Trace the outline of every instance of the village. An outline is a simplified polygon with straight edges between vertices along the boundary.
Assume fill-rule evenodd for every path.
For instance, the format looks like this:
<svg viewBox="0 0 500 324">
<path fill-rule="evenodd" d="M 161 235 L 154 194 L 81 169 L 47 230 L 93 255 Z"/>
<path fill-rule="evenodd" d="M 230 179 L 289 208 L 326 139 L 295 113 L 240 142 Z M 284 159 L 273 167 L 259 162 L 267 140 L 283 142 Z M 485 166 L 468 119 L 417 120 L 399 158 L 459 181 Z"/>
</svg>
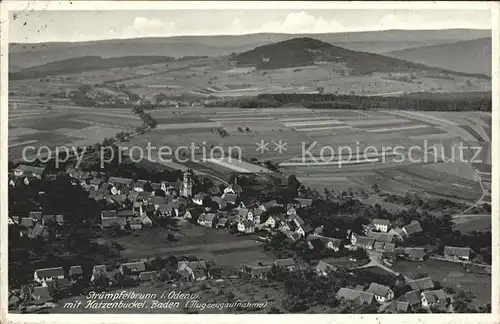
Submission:
<svg viewBox="0 0 500 324">
<path fill-rule="evenodd" d="M 418 263 L 431 258 L 470 265 L 475 252 L 465 246 L 445 246 L 442 255 L 419 246 L 405 246 L 403 242 L 423 233 L 419 220 L 413 220 L 401 227 L 387 219 L 376 218 L 356 229 L 348 229 L 344 237 L 331 237 L 324 233 L 323 224 L 312 224 L 302 218 L 303 212 L 315 204 L 314 199 L 307 197 L 300 186 L 292 200 L 284 204 L 276 200 L 260 201 L 245 195 L 245 188 L 239 185 L 235 176 L 232 183 L 200 192 L 194 185 L 195 173 L 189 169 L 182 174 L 182 179 L 174 182 L 151 182 L 146 180 L 109 176 L 103 172 L 78 170 L 69 165 L 63 173 L 70 178 L 73 186 L 84 188 L 90 200 L 107 202 L 115 208 L 101 210 L 96 226 L 102 231 L 122 231 L 139 232 L 146 228 L 163 226 L 191 224 L 211 230 L 225 231 L 238 236 L 248 236 L 263 246 L 273 246 L 277 240 L 286 241 L 288 245 L 300 246 L 304 255 L 316 253 L 324 257 L 310 264 L 296 256 L 263 261 L 254 260 L 233 268 L 221 267 L 213 262 L 185 256 L 172 260 L 172 255 L 163 259 L 163 264 L 170 263 L 161 270 L 153 270 L 150 259 L 143 260 L 137 259 L 117 264 L 95 264 L 87 270 L 79 264 L 64 266 L 57 264 L 35 270 L 29 283 L 11 289 L 10 306 L 25 311 L 57 306 L 57 299 L 91 290 L 102 291 L 167 281 L 175 286 L 206 281 L 236 280 L 243 277 L 261 281 L 276 275 L 276 271 L 298 272 L 313 271 L 319 277 L 334 276 L 345 269 L 334 262 L 337 257 L 347 257 L 352 265 L 349 270 L 377 267 L 403 281 L 406 289 L 396 294 L 393 288 L 379 281 L 342 287 L 335 294 L 336 298 L 361 306 L 372 305 L 378 312 L 408 312 L 422 310 L 430 312 L 453 312 L 452 296 L 433 278 L 427 276 L 407 277 L 391 269 L 393 263 L 402 260 Z M 9 215 L 9 239 L 14 235 L 25 241 L 44 242 L 58 239 L 68 227 L 65 215 L 45 213 L 35 209 L 26 215 Z M 29 186 L 32 181 L 53 177 L 41 166 L 19 165 L 11 173 L 9 183 L 10 187 Z M 88 288 L 78 290 L 75 286 Z"/>
</svg>

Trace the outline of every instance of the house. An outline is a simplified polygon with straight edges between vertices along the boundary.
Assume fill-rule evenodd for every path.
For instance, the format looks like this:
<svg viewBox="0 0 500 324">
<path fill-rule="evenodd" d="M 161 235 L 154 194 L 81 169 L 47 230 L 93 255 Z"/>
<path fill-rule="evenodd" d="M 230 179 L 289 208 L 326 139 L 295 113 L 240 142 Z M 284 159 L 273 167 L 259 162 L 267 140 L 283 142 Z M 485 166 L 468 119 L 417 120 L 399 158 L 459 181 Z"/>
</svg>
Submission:
<svg viewBox="0 0 500 324">
<path fill-rule="evenodd" d="M 216 228 L 226 228 L 228 224 L 228 218 L 224 217 L 222 217 L 217 220 Z"/>
<path fill-rule="evenodd" d="M 91 280 L 92 282 L 96 280 L 98 276 L 102 275 L 108 277 L 107 271 L 105 265 L 97 265 L 93 267 Z"/>
<path fill-rule="evenodd" d="M 144 215 L 140 217 L 140 222 L 141 222 L 143 226 L 149 227 L 152 226 L 153 222 L 152 221 L 147 215 Z"/>
<path fill-rule="evenodd" d="M 235 194 L 230 193 L 226 193 L 222 195 L 222 197 L 227 203 L 231 205 L 235 205 L 238 198 L 239 197 Z"/>
<path fill-rule="evenodd" d="M 101 218 L 101 228 L 108 228 L 114 226 L 125 226 L 126 222 L 126 218 L 112 217 Z M 121 224 L 124 220 L 125 224 Z"/>
<path fill-rule="evenodd" d="M 129 275 L 138 274 L 146 270 L 145 268 L 145 264 L 142 262 L 129 262 L 131 263 L 127 263 L 121 264 L 119 270 L 121 274 L 125 275 Z"/>
<path fill-rule="evenodd" d="M 207 196 L 205 193 L 199 192 L 201 193 L 197 193 L 192 199 L 193 203 L 197 205 L 202 206 Z"/>
<path fill-rule="evenodd" d="M 64 277 L 64 271 L 62 267 L 57 267 L 53 268 L 49 268 L 39 269 L 35 271 L 34 276 L 34 281 L 39 282 L 37 283 L 42 283 L 56 279 L 63 279 Z"/>
<path fill-rule="evenodd" d="M 57 224 L 55 215 L 43 215 L 41 224 L 45 226 L 52 226 Z"/>
<path fill-rule="evenodd" d="M 295 260 L 292 258 L 289 258 L 285 259 L 279 259 L 275 260 L 275 265 L 278 267 L 282 268 L 286 268 L 289 270 L 294 270 L 296 266 Z"/>
<path fill-rule="evenodd" d="M 44 173 L 45 169 L 45 167 L 32 166 L 28 165 L 24 165 L 22 164 L 17 167 L 14 171 L 14 176 L 19 177 L 24 176 L 28 177 L 32 177 L 40 179 Z"/>
<path fill-rule="evenodd" d="M 253 199 L 247 198 L 243 198 L 240 202 L 237 208 L 238 209 L 244 208 L 245 209 L 249 209 L 253 207 L 257 207 L 258 206 L 257 202 Z"/>
<path fill-rule="evenodd" d="M 390 243 L 392 242 L 394 237 L 392 234 L 377 232 L 372 231 L 368 231 L 367 233 L 367 237 L 376 241 L 388 243 Z"/>
<path fill-rule="evenodd" d="M 134 219 L 130 221 L 129 220 L 128 224 L 132 230 L 141 230 L 142 228 L 142 223 L 140 219 Z"/>
<path fill-rule="evenodd" d="M 119 205 L 123 205 L 126 201 L 127 199 L 127 195 L 125 194 L 114 194 L 109 197 L 108 196 L 108 200 L 110 200 L 110 202 L 115 203 Z"/>
<path fill-rule="evenodd" d="M 404 313 L 408 312 L 409 308 L 409 303 L 410 302 L 393 300 L 384 310 L 387 313 Z"/>
<path fill-rule="evenodd" d="M 170 203 L 164 204 L 160 204 L 157 209 L 159 217 L 164 217 L 162 218 L 171 217 L 177 217 L 178 209 L 177 212 L 174 210 L 174 205 L 171 201 Z"/>
<path fill-rule="evenodd" d="M 444 307 L 446 304 L 446 295 L 443 290 L 433 290 L 431 291 L 423 291 L 421 294 L 421 300 L 422 306 L 426 308 L 431 307 Z"/>
<path fill-rule="evenodd" d="M 237 227 L 238 231 L 240 232 L 249 234 L 250 233 L 254 233 L 255 231 L 255 224 L 251 221 L 247 219 L 245 219 L 238 222 Z"/>
<path fill-rule="evenodd" d="M 30 228 L 34 226 L 34 222 L 35 222 L 32 218 L 28 217 L 25 217 L 21 218 L 20 226 L 26 228 Z"/>
<path fill-rule="evenodd" d="M 99 190 L 100 185 L 103 183 L 103 180 L 98 178 L 94 178 L 89 181 L 89 188 L 96 191 Z"/>
<path fill-rule="evenodd" d="M 33 212 L 29 212 L 29 216 L 28 217 L 33 219 L 34 221 L 38 222 L 42 222 L 42 218 L 43 216 L 42 212 L 36 211 L 31 211 Z"/>
<path fill-rule="evenodd" d="M 177 272 L 185 279 L 189 280 L 190 279 L 202 280 L 206 279 L 206 271 L 207 267 L 205 261 L 178 261 L 178 267 Z"/>
<path fill-rule="evenodd" d="M 297 215 L 297 211 L 295 207 L 289 207 L 286 212 L 288 216 L 295 216 Z"/>
<path fill-rule="evenodd" d="M 227 208 L 228 204 L 227 203 L 222 197 L 215 196 L 211 198 L 212 201 L 217 204 L 218 208 L 219 209 L 221 210 Z"/>
<path fill-rule="evenodd" d="M 375 228 L 377 230 L 383 232 L 388 232 L 390 224 L 390 221 L 386 219 L 382 219 L 376 218 L 374 220 L 373 218 L 372 224 Z"/>
<path fill-rule="evenodd" d="M 405 292 L 404 298 L 409 304 L 411 307 L 415 307 L 421 304 L 421 296 L 419 291 L 411 291 L 406 293 Z"/>
<path fill-rule="evenodd" d="M 46 286 L 38 286 L 33 288 L 33 291 L 31 295 L 34 300 L 41 301 L 45 301 L 45 302 L 53 300 L 52 299 L 51 295 L 50 297 L 49 288 Z"/>
<path fill-rule="evenodd" d="M 198 224 L 204 226 L 209 227 L 213 227 L 214 221 L 216 217 L 217 216 L 213 213 L 202 213 L 199 217 L 197 221 Z"/>
<path fill-rule="evenodd" d="M 139 280 L 143 282 L 153 282 L 158 280 L 158 273 L 155 271 L 144 271 L 139 274 Z"/>
<path fill-rule="evenodd" d="M 132 186 L 134 182 L 133 180 L 128 178 L 115 177 L 111 177 L 108 179 L 108 183 L 114 186 Z"/>
<path fill-rule="evenodd" d="M 148 181 L 144 180 L 137 180 L 133 185 L 133 190 L 137 192 L 143 192 L 146 185 L 147 183 L 148 185 Z"/>
<path fill-rule="evenodd" d="M 377 252 L 382 252 L 384 251 L 384 247 L 385 243 L 383 242 L 375 241 L 374 245 L 373 246 L 373 250 Z"/>
<path fill-rule="evenodd" d="M 386 302 L 392 300 L 394 297 L 394 292 L 390 287 L 378 284 L 379 283 L 374 283 L 372 282 L 367 290 L 367 292 L 372 293 L 377 301 L 380 302 Z"/>
<path fill-rule="evenodd" d="M 224 275 L 224 271 L 223 268 L 219 267 L 211 267 L 209 268 L 208 269 L 208 277 L 211 279 L 223 279 Z"/>
<path fill-rule="evenodd" d="M 125 210 L 120 210 L 116 212 L 117 217 L 131 218 L 135 216 L 133 209 L 123 209 Z"/>
<path fill-rule="evenodd" d="M 312 205 L 312 202 L 313 200 L 309 198 L 296 198 L 295 200 L 299 203 L 300 207 L 308 207 Z"/>
<path fill-rule="evenodd" d="M 426 277 L 417 279 L 413 280 L 410 280 L 407 282 L 411 289 L 415 291 L 423 290 L 434 289 L 434 284 L 431 278 L 429 277 Z"/>
<path fill-rule="evenodd" d="M 410 222 L 410 224 L 403 227 L 402 230 L 405 235 L 409 236 L 422 232 L 423 230 L 419 222 L 414 220 L 415 221 Z"/>
<path fill-rule="evenodd" d="M 444 249 L 444 258 L 448 260 L 462 260 L 469 261 L 471 249 L 468 247 L 459 247 L 445 246 Z"/>
<path fill-rule="evenodd" d="M 308 242 L 311 249 L 313 248 L 311 241 L 315 240 L 319 240 L 325 244 L 325 248 L 338 252 L 340 249 L 342 245 L 342 240 L 340 239 L 333 238 L 320 235 L 311 234 L 307 236 L 307 238 Z"/>
<path fill-rule="evenodd" d="M 410 260 L 415 261 L 423 261 L 426 255 L 425 250 L 426 249 L 422 248 L 413 247 L 411 248 L 405 248 L 404 251 L 404 256 Z"/>
<path fill-rule="evenodd" d="M 34 227 L 30 229 L 28 233 L 28 237 L 31 239 L 36 239 L 42 236 L 43 233 L 45 228 L 44 227 L 44 226 L 39 223 L 36 223 Z"/>
<path fill-rule="evenodd" d="M 192 219 L 199 220 L 197 219 L 201 216 L 202 212 L 200 209 L 195 208 L 193 209 L 187 210 L 184 214 L 184 218 L 187 219 Z"/>
<path fill-rule="evenodd" d="M 230 184 L 225 188 L 223 193 L 225 194 L 229 193 L 237 195 L 241 194 L 243 190 L 241 186 L 237 184 Z"/>
<path fill-rule="evenodd" d="M 272 266 L 256 266 L 251 268 L 249 273 L 252 278 L 261 279 L 267 279 L 267 277 L 271 271 L 272 270 Z"/>
<path fill-rule="evenodd" d="M 340 288 L 338 292 L 337 293 L 337 297 L 341 299 L 344 299 L 352 301 L 356 301 L 360 304 L 372 304 L 374 300 L 374 294 L 372 293 L 354 289 L 346 288 Z"/>
<path fill-rule="evenodd" d="M 285 222 L 285 218 L 284 215 L 270 215 L 269 217 L 262 225 L 267 227 L 274 228 L 278 227 L 281 224 Z"/>
<path fill-rule="evenodd" d="M 366 250 L 372 250 L 375 240 L 364 236 L 361 236 L 355 233 L 353 233 L 351 237 L 351 244 L 359 248 L 362 248 Z"/>
<path fill-rule="evenodd" d="M 69 277 L 74 280 L 83 277 L 83 271 L 82 266 L 78 265 L 79 266 L 71 266 L 69 270 Z"/>
<path fill-rule="evenodd" d="M 117 216 L 117 211 L 115 210 L 103 210 L 105 211 L 101 211 L 101 220 L 107 218 L 116 218 Z"/>
<path fill-rule="evenodd" d="M 320 260 L 315 268 L 316 272 L 321 275 L 324 276 L 328 275 L 329 273 L 337 271 L 337 267 L 334 266 L 330 264 L 326 261 L 324 260 Z"/>
<path fill-rule="evenodd" d="M 268 211 L 273 207 L 283 207 L 283 205 L 279 204 L 278 203 L 276 200 L 272 200 L 260 205 L 259 209 L 260 208 L 264 211 Z"/>
</svg>

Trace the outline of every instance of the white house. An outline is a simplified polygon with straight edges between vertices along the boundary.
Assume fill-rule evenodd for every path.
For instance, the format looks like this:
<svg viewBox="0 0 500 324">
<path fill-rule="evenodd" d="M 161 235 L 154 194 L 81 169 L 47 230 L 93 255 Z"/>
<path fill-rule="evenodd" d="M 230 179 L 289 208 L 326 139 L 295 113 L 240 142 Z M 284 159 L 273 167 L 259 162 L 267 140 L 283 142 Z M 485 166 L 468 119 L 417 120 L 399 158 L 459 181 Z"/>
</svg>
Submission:
<svg viewBox="0 0 500 324">
<path fill-rule="evenodd" d="M 372 223 L 376 230 L 383 232 L 388 232 L 390 224 L 390 221 L 386 219 L 380 219 L 377 218 L 373 219 Z"/>
<path fill-rule="evenodd" d="M 378 302 L 386 302 L 392 300 L 394 297 L 394 293 L 392 289 L 390 287 L 378 284 L 379 283 L 371 283 L 368 289 L 367 288 L 367 292 L 373 293 L 375 298 Z"/>
<path fill-rule="evenodd" d="M 237 228 L 239 232 L 246 233 L 254 233 L 255 231 L 255 223 L 254 225 L 253 221 L 247 220 L 243 220 L 239 222 L 238 223 Z"/>
<path fill-rule="evenodd" d="M 204 213 L 202 214 L 201 214 L 197 221 L 199 225 L 205 226 L 208 227 L 212 227 L 213 225 L 214 220 L 216 216 L 214 213 Z"/>
<path fill-rule="evenodd" d="M 431 291 L 423 291 L 421 294 L 421 298 L 422 306 L 426 308 L 432 307 L 435 306 L 444 306 L 446 303 L 446 295 L 443 290 L 435 290 Z"/>
<path fill-rule="evenodd" d="M 49 282 L 55 279 L 63 279 L 64 277 L 64 271 L 62 267 L 57 267 L 53 268 L 49 268 L 39 269 L 35 271 L 34 276 L 34 281 L 39 282 L 37 283 L 45 284 L 45 282 Z"/>
</svg>

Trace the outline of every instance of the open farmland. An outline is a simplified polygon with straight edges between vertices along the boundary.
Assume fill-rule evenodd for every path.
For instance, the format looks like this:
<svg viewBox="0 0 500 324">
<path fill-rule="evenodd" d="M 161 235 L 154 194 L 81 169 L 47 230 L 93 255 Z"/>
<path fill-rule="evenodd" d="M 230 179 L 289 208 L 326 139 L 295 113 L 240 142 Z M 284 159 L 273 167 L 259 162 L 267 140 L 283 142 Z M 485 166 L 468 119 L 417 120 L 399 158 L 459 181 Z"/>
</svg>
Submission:
<svg viewBox="0 0 500 324">
<path fill-rule="evenodd" d="M 471 291 L 477 298 L 473 301 L 479 305 L 483 305 L 491 302 L 491 275 L 486 273 L 486 271 L 481 267 L 439 260 L 430 259 L 424 262 L 417 262 L 397 261 L 391 269 L 404 275 L 408 275 L 412 273 L 423 273 L 428 275 L 434 280 L 441 282 L 444 287 L 449 286 L 457 290 L 463 289 Z"/>
</svg>

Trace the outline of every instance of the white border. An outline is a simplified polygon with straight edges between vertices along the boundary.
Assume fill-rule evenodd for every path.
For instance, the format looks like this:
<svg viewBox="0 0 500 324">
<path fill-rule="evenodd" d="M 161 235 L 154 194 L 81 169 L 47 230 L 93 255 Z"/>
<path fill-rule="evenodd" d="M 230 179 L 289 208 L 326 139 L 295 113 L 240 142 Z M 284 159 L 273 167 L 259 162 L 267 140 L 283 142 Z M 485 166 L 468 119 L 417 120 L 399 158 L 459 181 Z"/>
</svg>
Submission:
<svg viewBox="0 0 500 324">
<path fill-rule="evenodd" d="M 280 322 L 299 323 L 303 324 L 320 322 L 350 323 L 361 321 L 373 323 L 478 323 L 500 323 L 500 296 L 498 288 L 499 268 L 499 194 L 499 144 L 499 139 L 500 114 L 499 110 L 500 96 L 499 70 L 500 58 L 499 41 L 500 4 L 492 2 L 321 2 L 277 2 L 273 1 L 263 2 L 213 1 L 201 2 L 173 1 L 175 2 L 145 1 L 12 1 L 1 2 L 0 30 L 1 34 L 1 66 L 0 129 L 1 133 L 0 142 L 0 249 L 0 282 L 1 286 L 0 297 L 0 322 L 27 323 L 75 323 L 103 323 L 146 322 L 163 323 L 167 322 L 182 323 L 224 323 L 255 324 L 256 320 L 272 323 Z M 292 314 L 280 315 L 181 315 L 156 315 L 132 314 L 121 315 L 115 314 L 101 315 L 74 314 L 68 315 L 42 314 L 38 315 L 14 314 L 7 314 L 7 225 L 6 217 L 7 211 L 7 164 L 8 92 L 7 74 L 8 62 L 8 27 L 9 11 L 29 10 L 188 10 L 190 9 L 213 9 L 217 10 L 232 9 L 451 9 L 484 9 L 492 11 L 492 29 L 493 61 L 492 67 L 493 111 L 492 147 L 493 153 L 492 174 L 494 179 L 492 189 L 492 243 L 493 247 L 492 280 L 492 314 L 423 314 L 387 315 L 380 314 L 360 315 L 315 315 L 311 314 L 297 315 Z"/>
</svg>

